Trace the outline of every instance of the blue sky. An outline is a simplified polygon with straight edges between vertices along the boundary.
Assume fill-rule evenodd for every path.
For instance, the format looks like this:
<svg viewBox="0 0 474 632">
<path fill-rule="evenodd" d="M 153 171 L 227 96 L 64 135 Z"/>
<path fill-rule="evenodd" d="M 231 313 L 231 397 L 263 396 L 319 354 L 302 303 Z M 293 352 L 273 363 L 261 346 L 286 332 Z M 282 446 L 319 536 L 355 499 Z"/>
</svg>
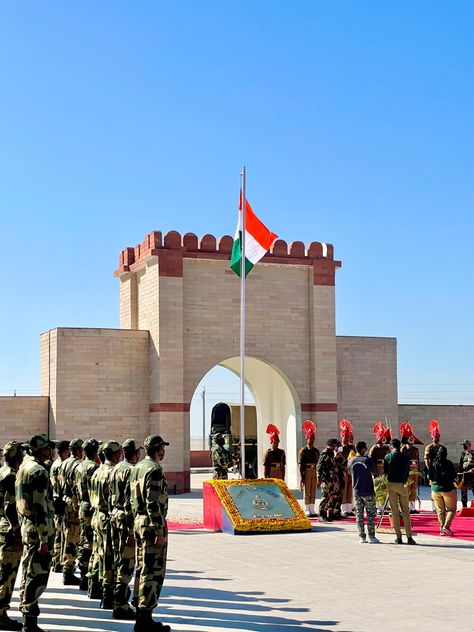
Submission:
<svg viewBox="0 0 474 632">
<path fill-rule="evenodd" d="M 248 167 L 248 195 L 256 212 L 285 240 L 330 241 L 344 266 L 337 274 L 337 334 L 397 336 L 401 402 L 474 403 L 474 368 L 472 242 L 474 107 L 474 4 L 469 1 L 336 1 L 222 0 L 41 2 L 4 0 L 0 5 L 0 184 L 0 222 L 3 268 L 0 325 L 0 394 L 36 392 L 39 387 L 39 333 L 55 326 L 118 327 L 118 282 L 112 277 L 121 247 L 138 243 L 152 229 L 234 234 L 240 165 Z"/>
</svg>

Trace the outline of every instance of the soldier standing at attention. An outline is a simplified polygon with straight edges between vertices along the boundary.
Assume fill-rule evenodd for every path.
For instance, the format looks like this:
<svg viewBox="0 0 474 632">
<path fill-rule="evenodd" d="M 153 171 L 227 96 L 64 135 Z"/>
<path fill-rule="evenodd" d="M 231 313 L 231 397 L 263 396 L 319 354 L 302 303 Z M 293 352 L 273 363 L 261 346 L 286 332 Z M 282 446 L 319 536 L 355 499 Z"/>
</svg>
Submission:
<svg viewBox="0 0 474 632">
<path fill-rule="evenodd" d="M 79 590 L 89 590 L 89 583 L 87 575 L 89 563 L 92 554 L 93 536 L 93 532 L 91 524 L 92 515 L 93 511 L 91 507 L 89 491 L 92 476 L 99 466 L 96 460 L 100 443 L 95 439 L 92 438 L 85 441 L 83 445 L 83 450 L 86 457 L 76 469 L 76 484 L 79 506 L 80 537 L 78 558 L 78 562 L 81 575 L 81 582 L 79 586 Z M 100 598 L 99 586 L 97 584 L 95 597 L 89 596 L 91 598 Z"/>
<path fill-rule="evenodd" d="M 408 456 L 410 463 L 410 474 L 408 482 L 409 488 L 409 507 L 411 515 L 412 514 L 420 512 L 416 508 L 416 502 L 418 495 L 418 483 L 420 475 L 419 450 L 415 444 L 421 444 L 421 441 L 415 437 L 411 424 L 407 422 L 403 422 L 400 426 L 401 440 L 402 446 L 400 451 Z"/>
<path fill-rule="evenodd" d="M 266 433 L 270 435 L 271 448 L 266 451 L 264 458 L 264 478 L 275 478 L 283 480 L 285 479 L 286 460 L 285 450 L 279 448 L 279 438 L 280 430 L 273 424 L 267 424 Z"/>
<path fill-rule="evenodd" d="M 24 554 L 22 562 L 23 572 L 20 590 L 20 609 L 23 614 L 24 632 L 44 632 L 37 624 L 38 617 L 40 612 L 38 602 L 40 597 L 46 588 L 49 576 L 54 542 L 54 532 L 52 498 L 48 473 L 43 466 L 44 462 L 50 458 L 52 449 L 54 445 L 46 435 L 36 435 L 31 438 L 27 448 L 31 457 L 25 457 L 17 473 L 15 486 L 17 509 L 20 522 Z"/>
<path fill-rule="evenodd" d="M 92 478 L 93 484 L 93 494 L 91 500 L 96 512 L 96 520 L 93 525 L 97 538 L 97 550 L 99 565 L 99 578 L 102 584 L 102 595 L 101 608 L 113 610 L 114 576 L 114 554 L 111 535 L 109 499 L 110 495 L 110 481 L 114 467 L 120 461 L 122 453 L 120 444 L 112 439 L 103 444 L 102 449 L 105 456 L 105 461 L 98 469 Z"/>
<path fill-rule="evenodd" d="M 64 502 L 63 535 L 62 565 L 63 567 L 63 585 L 80 585 L 80 579 L 74 574 L 80 538 L 79 505 L 76 483 L 76 471 L 82 461 L 83 453 L 83 441 L 75 437 L 70 443 L 70 447 L 71 455 L 60 465 L 58 475 L 58 488 Z"/>
<path fill-rule="evenodd" d="M 54 523 L 55 531 L 54 552 L 52 562 L 52 568 L 53 572 L 62 572 L 62 561 L 61 561 L 63 546 L 63 534 L 64 502 L 59 493 L 58 481 L 59 469 L 62 463 L 70 456 L 69 441 L 63 441 L 57 442 L 57 448 L 58 456 L 53 462 L 50 469 L 50 480 L 52 492 L 54 512 Z"/>
<path fill-rule="evenodd" d="M 170 626 L 156 621 L 152 617 L 153 611 L 158 603 L 164 579 L 166 567 L 167 543 L 167 526 L 166 521 L 168 502 L 167 482 L 160 463 L 165 455 L 165 446 L 170 445 L 159 436 L 151 435 L 146 438 L 144 444 L 147 455 L 144 460 L 136 465 L 131 474 L 131 499 L 138 556 L 141 564 L 139 596 L 136 624 L 134 628 L 135 632 L 145 632 L 156 631 L 167 632 L 171 630 Z"/>
<path fill-rule="evenodd" d="M 22 554 L 22 543 L 15 498 L 15 480 L 17 471 L 23 459 L 22 446 L 19 442 L 13 441 L 6 444 L 4 448 L 5 465 L 0 468 L 0 630 L 22 630 L 22 625 L 19 621 L 13 620 L 8 616 L 8 612 Z"/>
<path fill-rule="evenodd" d="M 321 499 L 319 507 L 319 511 L 320 521 L 325 522 L 331 521 L 335 515 L 335 508 L 339 484 L 338 476 L 336 471 L 335 452 L 339 444 L 338 440 L 334 438 L 328 440 L 326 447 L 322 451 L 319 458 L 317 468 L 317 474 L 321 489 Z"/>
<path fill-rule="evenodd" d="M 377 421 L 373 428 L 373 432 L 376 438 L 376 443 L 369 449 L 369 456 L 375 464 L 375 473 L 374 478 L 384 475 L 384 462 L 385 456 L 391 451 L 386 441 L 389 441 L 391 437 L 391 432 L 389 428 L 385 428 L 383 424 L 379 421 Z M 383 503 L 376 505 L 378 514 L 381 514 L 383 510 Z"/>
<path fill-rule="evenodd" d="M 114 556 L 114 570 L 115 582 L 113 601 L 113 615 L 114 619 L 135 620 L 137 614 L 130 606 L 130 593 L 129 584 L 133 576 L 135 565 L 135 553 L 134 520 L 131 506 L 130 483 L 131 474 L 140 457 L 141 448 L 134 439 L 126 439 L 123 444 L 124 460 L 118 463 L 113 469 L 110 480 L 110 496 L 111 528 Z"/>
<path fill-rule="evenodd" d="M 318 449 L 314 447 L 316 430 L 315 424 L 310 420 L 305 420 L 302 425 L 302 429 L 306 434 L 306 447 L 300 448 L 298 460 L 301 478 L 301 486 L 304 491 L 304 496 L 305 512 L 307 516 L 312 517 L 316 516 L 315 509 L 315 504 L 317 481 L 317 476 L 316 469 L 320 454 Z"/>
<path fill-rule="evenodd" d="M 231 453 L 224 447 L 225 443 L 224 437 L 221 433 L 217 433 L 214 437 L 214 441 L 216 445 L 211 452 L 212 464 L 214 472 L 213 479 L 216 480 L 220 479 L 227 480 L 228 478 L 228 470 L 234 463 Z"/>
<path fill-rule="evenodd" d="M 341 505 L 340 505 L 342 516 L 346 517 L 354 515 L 353 506 L 352 479 L 347 466 L 348 460 L 356 456 L 356 451 L 354 443 L 353 427 L 351 422 L 346 419 L 341 419 L 339 423 L 340 433 L 342 445 L 342 450 L 343 464 L 342 473 L 343 477 L 342 482 L 342 490 Z"/>
</svg>

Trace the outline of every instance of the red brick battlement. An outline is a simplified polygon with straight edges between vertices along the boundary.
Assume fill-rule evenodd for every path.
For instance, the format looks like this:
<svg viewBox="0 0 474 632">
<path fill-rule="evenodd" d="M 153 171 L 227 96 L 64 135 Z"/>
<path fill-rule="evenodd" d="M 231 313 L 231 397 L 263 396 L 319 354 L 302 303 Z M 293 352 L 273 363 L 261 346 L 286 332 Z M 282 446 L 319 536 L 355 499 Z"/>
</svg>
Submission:
<svg viewBox="0 0 474 632">
<path fill-rule="evenodd" d="M 115 276 L 120 276 L 125 273 L 132 272 L 141 266 L 151 257 L 158 257 L 160 264 L 160 276 L 182 277 L 182 264 L 183 258 L 192 258 L 230 260 L 233 242 L 233 238 L 227 235 L 217 238 L 209 233 L 200 238 L 193 233 L 187 233 L 183 235 L 176 231 L 169 231 L 163 236 L 161 231 L 153 231 L 147 235 L 142 243 L 134 247 L 128 247 L 121 251 L 119 258 L 119 268 L 114 272 Z M 291 265 L 303 265 L 312 266 L 314 271 L 314 284 L 319 285 L 335 285 L 335 270 L 341 266 L 341 262 L 334 260 L 334 250 L 332 244 L 323 244 L 319 242 L 311 242 L 306 247 L 302 241 L 296 241 L 289 244 L 283 240 L 277 239 L 270 250 L 261 261 L 265 263 L 273 263 Z"/>
</svg>

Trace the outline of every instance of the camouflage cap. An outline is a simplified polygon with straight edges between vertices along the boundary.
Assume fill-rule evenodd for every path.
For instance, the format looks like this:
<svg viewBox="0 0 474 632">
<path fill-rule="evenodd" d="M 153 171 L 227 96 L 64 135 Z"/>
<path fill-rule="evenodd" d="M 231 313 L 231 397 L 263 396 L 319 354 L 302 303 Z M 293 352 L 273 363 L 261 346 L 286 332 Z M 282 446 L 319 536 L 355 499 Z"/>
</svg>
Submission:
<svg viewBox="0 0 474 632">
<path fill-rule="evenodd" d="M 136 440 L 132 438 L 128 438 L 123 442 L 122 447 L 123 448 L 129 448 L 136 451 L 140 449 L 141 449 L 141 447 Z"/>
<path fill-rule="evenodd" d="M 57 441 L 55 442 L 58 453 L 61 453 L 69 449 L 70 445 L 69 441 L 65 440 L 60 440 L 62 441 Z"/>
<path fill-rule="evenodd" d="M 117 452 L 121 450 L 121 446 L 117 441 L 113 440 L 109 440 L 102 444 L 101 448 L 102 452 L 108 449 L 112 451 L 113 452 Z"/>
<path fill-rule="evenodd" d="M 162 444 L 168 446 L 169 444 L 170 443 L 164 441 L 162 437 L 157 435 L 150 435 L 145 439 L 144 444 L 145 449 L 155 448 L 159 448 Z"/>
<path fill-rule="evenodd" d="M 332 438 L 327 440 L 326 445 L 329 447 L 333 447 L 339 445 L 339 440 L 335 438 Z"/>
<path fill-rule="evenodd" d="M 23 444 L 19 442 L 14 440 L 14 441 L 9 442 L 5 445 L 3 449 L 4 453 L 5 456 L 9 456 L 14 457 L 21 454 L 23 448 Z"/>
<path fill-rule="evenodd" d="M 69 446 L 71 447 L 69 448 L 81 448 L 83 447 L 83 443 L 82 439 L 78 438 L 73 438 L 70 442 Z"/>
<path fill-rule="evenodd" d="M 27 446 L 32 452 L 36 452 L 44 448 L 50 447 L 51 448 L 55 448 L 56 446 L 54 442 L 50 440 L 46 434 L 42 434 L 40 435 L 34 435 L 30 440 L 27 445 Z"/>
<path fill-rule="evenodd" d="M 85 441 L 82 446 L 84 450 L 85 449 L 91 447 L 94 449 L 98 449 L 101 444 L 99 441 L 94 438 L 90 438 Z"/>
</svg>

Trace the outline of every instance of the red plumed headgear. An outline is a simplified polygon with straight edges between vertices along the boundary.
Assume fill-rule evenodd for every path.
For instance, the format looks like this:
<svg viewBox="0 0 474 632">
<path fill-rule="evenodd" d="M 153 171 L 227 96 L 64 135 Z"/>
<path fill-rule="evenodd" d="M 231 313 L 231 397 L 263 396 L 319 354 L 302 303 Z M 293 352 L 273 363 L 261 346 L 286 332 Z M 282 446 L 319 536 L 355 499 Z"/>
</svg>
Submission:
<svg viewBox="0 0 474 632">
<path fill-rule="evenodd" d="M 432 437 L 441 435 L 440 434 L 440 428 L 438 420 L 432 419 L 429 423 L 428 429 Z"/>
<path fill-rule="evenodd" d="M 273 442 L 274 440 L 279 438 L 280 431 L 275 425 L 270 423 L 271 424 L 268 424 L 266 429 L 266 433 L 270 435 L 270 441 Z"/>
<path fill-rule="evenodd" d="M 348 437 L 349 435 L 353 435 L 353 427 L 350 421 L 346 419 L 341 419 L 339 423 L 340 432 L 341 438 Z"/>
<path fill-rule="evenodd" d="M 391 431 L 389 428 L 385 428 L 385 426 L 379 421 L 377 421 L 373 428 L 373 432 L 378 442 L 379 441 L 387 441 L 392 438 L 391 437 Z"/>
<path fill-rule="evenodd" d="M 306 439 L 308 439 L 312 436 L 314 437 L 316 433 L 316 426 L 314 422 L 308 419 L 304 421 L 302 425 L 302 429 L 305 433 Z"/>
<path fill-rule="evenodd" d="M 401 439 L 402 443 L 407 443 L 412 437 L 412 443 L 419 444 L 423 444 L 414 434 L 412 426 L 409 422 L 402 422 L 400 426 L 400 431 Z"/>
</svg>

